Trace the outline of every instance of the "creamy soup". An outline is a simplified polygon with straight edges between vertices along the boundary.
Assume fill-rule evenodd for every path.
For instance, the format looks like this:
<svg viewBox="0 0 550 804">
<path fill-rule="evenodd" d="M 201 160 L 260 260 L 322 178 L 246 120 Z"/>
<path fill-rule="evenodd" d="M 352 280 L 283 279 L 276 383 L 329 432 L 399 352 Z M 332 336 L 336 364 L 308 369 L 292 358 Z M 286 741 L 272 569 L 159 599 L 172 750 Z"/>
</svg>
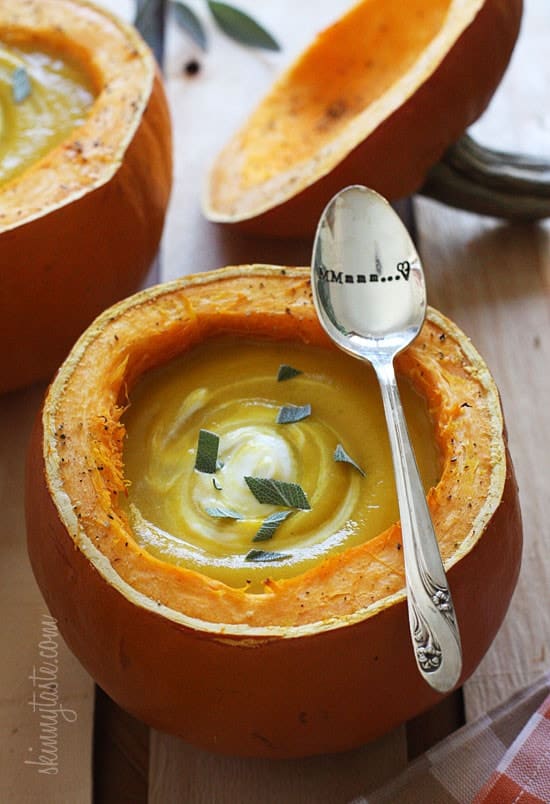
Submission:
<svg viewBox="0 0 550 804">
<path fill-rule="evenodd" d="M 130 405 L 123 418 L 127 431 L 124 455 L 125 476 L 129 484 L 126 508 L 137 542 L 159 559 L 196 570 L 235 587 L 257 588 L 265 578 L 290 578 L 321 562 L 325 557 L 371 539 L 399 518 L 390 452 L 381 400 L 375 376 L 369 367 L 340 352 L 294 343 L 217 339 L 198 346 L 176 360 L 149 373 L 130 394 Z M 400 381 L 404 406 L 425 489 L 436 484 L 439 474 L 439 458 L 425 402 L 407 382 Z"/>
<path fill-rule="evenodd" d="M 83 123 L 94 97 L 91 85 L 82 71 L 62 58 L 37 50 L 26 50 L 0 43 L 0 185 L 15 177 L 45 155 L 69 135 L 71 131 Z"/>
</svg>

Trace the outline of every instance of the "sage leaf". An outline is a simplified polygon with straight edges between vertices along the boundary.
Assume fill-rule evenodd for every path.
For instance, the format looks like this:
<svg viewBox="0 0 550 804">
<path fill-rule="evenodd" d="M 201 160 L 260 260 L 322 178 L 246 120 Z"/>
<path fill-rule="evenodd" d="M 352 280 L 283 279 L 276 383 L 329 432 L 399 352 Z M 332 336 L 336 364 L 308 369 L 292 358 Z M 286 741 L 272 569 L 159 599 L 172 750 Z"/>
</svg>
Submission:
<svg viewBox="0 0 550 804">
<path fill-rule="evenodd" d="M 180 0 L 174 0 L 171 4 L 176 22 L 181 29 L 184 30 L 194 43 L 198 45 L 203 51 L 207 51 L 208 43 L 206 33 L 201 21 L 193 10 L 185 3 Z"/>
<path fill-rule="evenodd" d="M 217 457 L 218 459 L 219 438 L 216 434 L 202 428 L 199 433 L 195 463 L 195 470 L 203 473 L 214 474 L 218 466 Z"/>
<path fill-rule="evenodd" d="M 291 557 L 290 554 L 272 551 L 266 551 L 259 549 L 251 549 L 248 553 L 245 558 L 246 561 L 255 562 L 271 562 L 280 561 Z"/>
<path fill-rule="evenodd" d="M 349 464 L 355 468 L 363 477 L 366 475 L 365 471 L 352 459 L 346 451 L 341 444 L 338 444 L 334 452 L 333 457 L 334 461 L 339 462 L 344 462 Z"/>
<path fill-rule="evenodd" d="M 280 524 L 286 520 L 294 512 L 291 510 L 286 510 L 273 513 L 265 519 L 252 540 L 254 542 L 266 541 L 272 538 Z"/>
<path fill-rule="evenodd" d="M 217 518 L 224 518 L 236 520 L 242 520 L 243 518 L 241 514 L 230 509 L 226 508 L 222 506 L 214 506 L 210 507 L 207 507 L 204 509 L 207 514 L 212 517 Z"/>
<path fill-rule="evenodd" d="M 163 0 L 137 0 L 136 7 L 136 13 L 134 21 L 135 26 L 149 46 L 151 47 L 159 64 L 162 64 L 164 52 L 164 19 Z"/>
<path fill-rule="evenodd" d="M 279 51 L 280 47 L 278 43 L 262 26 L 246 13 L 226 3 L 208 0 L 208 7 L 217 24 L 224 33 L 239 43 L 249 46 L 275 51 Z"/>
<path fill-rule="evenodd" d="M 245 476 L 245 481 L 253 494 L 260 503 L 279 505 L 301 510 L 310 510 L 311 507 L 305 493 L 299 484 L 276 480 L 271 478 L 263 478 L 259 477 Z"/>
<path fill-rule="evenodd" d="M 288 404 L 280 408 L 277 416 L 276 423 L 283 424 L 294 423 L 303 420 L 311 415 L 311 405 L 307 404 L 302 406 Z"/>
<path fill-rule="evenodd" d="M 292 378 L 303 373 L 302 371 L 291 366 L 287 364 L 280 364 L 277 376 L 277 381 L 281 382 Z"/>
<path fill-rule="evenodd" d="M 18 104 L 24 101 L 31 93 L 31 85 L 27 70 L 22 66 L 18 66 L 12 73 L 11 78 L 12 96 L 14 103 Z"/>
</svg>

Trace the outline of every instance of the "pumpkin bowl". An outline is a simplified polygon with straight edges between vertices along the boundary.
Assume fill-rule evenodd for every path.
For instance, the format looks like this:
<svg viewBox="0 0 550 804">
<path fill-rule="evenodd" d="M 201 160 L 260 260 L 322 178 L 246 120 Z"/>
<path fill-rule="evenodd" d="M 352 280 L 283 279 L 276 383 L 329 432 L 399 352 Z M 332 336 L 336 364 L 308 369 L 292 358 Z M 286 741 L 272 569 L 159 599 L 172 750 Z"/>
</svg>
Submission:
<svg viewBox="0 0 550 804">
<path fill-rule="evenodd" d="M 311 235 L 326 203 L 343 186 L 363 183 L 393 201 L 419 190 L 431 168 L 443 154 L 483 112 L 500 81 L 516 42 L 522 13 L 522 0 L 416 0 L 406 3 L 395 0 L 362 0 L 320 34 L 282 75 L 213 162 L 205 188 L 203 206 L 206 217 L 212 221 L 234 224 L 253 233 L 286 236 Z"/>
<path fill-rule="evenodd" d="M 193 744 L 224 753 L 279 758 L 346 750 L 376 737 L 425 710 L 441 698 L 418 674 L 409 635 L 399 523 L 394 523 L 372 539 L 330 557 L 295 577 L 266 582 L 261 593 L 235 588 L 192 569 L 162 561 L 137 542 L 121 503 L 126 491 L 123 457 L 125 430 L 121 417 L 139 377 L 217 336 L 236 336 L 332 349 L 314 314 L 308 269 L 257 265 L 226 268 L 193 276 L 141 292 L 109 309 L 81 336 L 51 384 L 31 440 L 27 470 L 26 503 L 29 554 L 37 582 L 67 644 L 98 683 L 119 705 L 155 728 L 174 733 Z M 503 620 L 519 573 L 522 533 L 517 490 L 507 444 L 498 392 L 484 362 L 465 335 L 438 311 L 430 308 L 421 335 L 398 359 L 397 369 L 428 402 L 441 460 L 440 478 L 427 494 L 458 617 L 464 652 L 462 683 L 476 668 Z"/>
<path fill-rule="evenodd" d="M 0 42 L 5 46 L 46 52 L 77 66 L 91 88 L 94 98 L 83 122 L 51 150 L 0 186 L 0 259 L 3 274 L 0 295 L 0 392 L 14 389 L 51 376 L 81 332 L 106 307 L 137 289 L 153 261 L 161 236 L 171 185 L 171 130 L 166 98 L 154 57 L 135 29 L 84 0 L 0 0 Z"/>
</svg>

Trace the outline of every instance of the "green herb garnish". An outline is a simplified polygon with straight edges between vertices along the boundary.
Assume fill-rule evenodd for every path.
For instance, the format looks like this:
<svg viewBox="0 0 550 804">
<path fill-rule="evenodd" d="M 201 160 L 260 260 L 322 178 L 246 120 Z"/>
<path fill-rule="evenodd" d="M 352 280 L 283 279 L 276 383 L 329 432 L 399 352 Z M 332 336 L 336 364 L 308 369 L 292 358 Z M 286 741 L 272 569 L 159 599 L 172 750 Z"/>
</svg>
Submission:
<svg viewBox="0 0 550 804">
<path fill-rule="evenodd" d="M 164 50 L 164 0 L 136 0 L 136 14 L 134 20 L 134 24 L 142 36 L 153 51 L 159 63 L 162 63 Z"/>
<path fill-rule="evenodd" d="M 278 42 L 254 19 L 246 13 L 226 3 L 207 0 L 207 7 L 218 26 L 227 36 L 244 45 L 275 51 L 281 50 Z M 171 5 L 174 10 L 176 22 L 202 50 L 206 50 L 208 45 L 207 37 L 203 23 L 193 9 L 184 0 L 172 0 Z M 137 21 L 142 21 L 144 16 L 143 7 L 147 10 L 150 18 L 155 10 L 158 16 L 158 10 L 154 7 L 158 0 L 142 0 L 142 7 Z"/>
<path fill-rule="evenodd" d="M 272 551 L 267 551 L 256 549 L 251 549 L 248 553 L 245 558 L 246 561 L 255 562 L 272 562 L 279 561 L 292 557 L 288 554 Z"/>
<path fill-rule="evenodd" d="M 13 101 L 18 104 L 24 101 L 31 94 L 31 85 L 27 71 L 23 66 L 18 66 L 13 72 L 11 76 L 12 94 Z"/>
<path fill-rule="evenodd" d="M 365 472 L 349 455 L 345 450 L 341 444 L 338 444 L 334 452 L 333 457 L 334 461 L 339 462 L 343 462 L 347 463 L 351 465 L 363 476 L 365 476 Z"/>
<path fill-rule="evenodd" d="M 207 514 L 215 518 L 224 518 L 236 520 L 242 520 L 243 518 L 241 514 L 230 509 L 226 508 L 222 506 L 213 506 L 211 507 L 207 507 L 204 509 Z"/>
<path fill-rule="evenodd" d="M 208 7 L 217 24 L 224 33 L 233 39 L 244 45 L 276 51 L 281 50 L 278 42 L 257 22 L 251 17 L 239 9 L 225 3 L 208 0 Z"/>
<path fill-rule="evenodd" d="M 200 472 L 205 473 L 214 474 L 218 467 L 218 460 L 219 438 L 216 434 L 202 428 L 199 432 L 195 465 L 195 469 Z"/>
<path fill-rule="evenodd" d="M 307 404 L 302 406 L 292 405 L 290 404 L 282 406 L 279 410 L 276 422 L 280 424 L 294 423 L 303 420 L 311 415 L 311 405 Z"/>
<path fill-rule="evenodd" d="M 260 503 L 280 505 L 301 510 L 310 510 L 311 507 L 305 493 L 299 484 L 267 478 L 245 476 L 245 481 L 253 494 Z"/>
<path fill-rule="evenodd" d="M 291 510 L 286 510 L 273 513 L 264 520 L 261 526 L 252 540 L 254 542 L 266 541 L 272 538 L 280 524 L 286 520 L 294 512 Z"/>
<path fill-rule="evenodd" d="M 177 24 L 185 31 L 195 44 L 196 44 L 203 50 L 207 50 L 207 36 L 202 22 L 192 8 L 179 0 L 175 0 L 171 4 Z"/>
<path fill-rule="evenodd" d="M 277 376 L 277 381 L 284 381 L 292 378 L 303 373 L 302 371 L 291 366 L 287 364 L 280 364 Z"/>
</svg>

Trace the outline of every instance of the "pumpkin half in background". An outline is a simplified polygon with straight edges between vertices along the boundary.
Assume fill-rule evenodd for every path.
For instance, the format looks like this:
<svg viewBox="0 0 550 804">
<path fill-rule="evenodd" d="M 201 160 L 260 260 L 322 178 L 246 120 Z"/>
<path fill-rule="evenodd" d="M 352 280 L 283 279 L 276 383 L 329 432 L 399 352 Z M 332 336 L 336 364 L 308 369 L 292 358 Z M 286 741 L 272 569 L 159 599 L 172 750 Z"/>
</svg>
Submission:
<svg viewBox="0 0 550 804">
<path fill-rule="evenodd" d="M 485 109 L 501 79 L 517 39 L 522 12 L 522 0 L 363 0 L 317 37 L 277 82 L 213 163 L 202 203 L 207 217 L 213 221 L 236 224 L 252 232 L 285 236 L 311 234 L 327 201 L 342 187 L 361 182 L 393 201 L 419 190 L 429 171 Z"/>
<path fill-rule="evenodd" d="M 321 329 L 312 304 L 308 269 L 257 265 L 220 269 L 143 291 L 105 311 L 79 339 L 51 385 L 30 444 L 26 501 L 29 553 L 38 584 L 66 642 L 94 678 L 118 704 L 147 723 L 207 749 L 241 755 L 288 757 L 344 750 L 368 741 L 426 709 L 440 698 L 417 673 L 409 636 L 398 524 L 294 577 L 268 582 L 260 593 L 233 587 L 191 569 L 163 561 L 138 544 L 121 503 L 127 488 L 123 458 L 125 430 L 121 417 L 139 377 L 218 336 L 310 345 L 335 350 Z M 398 358 L 397 369 L 427 401 L 441 461 L 440 479 L 427 495 L 456 607 L 464 651 L 463 681 L 473 672 L 498 630 L 508 606 L 519 570 L 522 536 L 519 503 L 497 389 L 483 361 L 465 335 L 441 314 L 430 308 L 421 336 Z"/>
<path fill-rule="evenodd" d="M 101 310 L 138 288 L 157 252 L 171 187 L 171 131 L 166 99 L 153 55 L 135 30 L 108 13 L 82 0 L 0 0 L 0 48 L 46 52 L 77 66 L 93 93 L 93 101 L 84 121 L 49 152 L 0 185 L 0 264 L 3 272 L 0 293 L 0 391 L 13 389 L 50 375 L 66 355 L 76 338 Z M 21 105 L 38 102 L 32 93 Z M 16 106 L 7 111 L 18 114 Z"/>
</svg>

